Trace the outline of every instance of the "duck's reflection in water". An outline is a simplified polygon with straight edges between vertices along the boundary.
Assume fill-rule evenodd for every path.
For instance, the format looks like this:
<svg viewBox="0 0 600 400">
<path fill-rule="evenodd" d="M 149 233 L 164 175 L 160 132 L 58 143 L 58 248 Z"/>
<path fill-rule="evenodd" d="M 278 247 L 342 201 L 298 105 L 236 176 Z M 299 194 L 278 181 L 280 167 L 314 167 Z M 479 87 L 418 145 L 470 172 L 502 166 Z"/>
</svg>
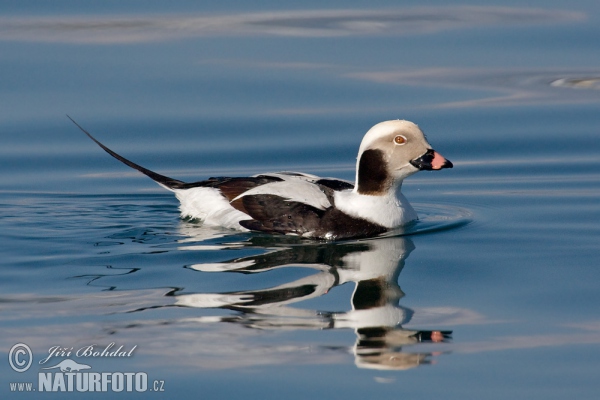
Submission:
<svg viewBox="0 0 600 400">
<path fill-rule="evenodd" d="M 452 331 L 408 330 L 401 327 L 410 321 L 414 311 L 399 305 L 399 301 L 404 295 L 398 284 L 398 278 L 408 256 L 414 248 L 412 241 L 404 237 L 393 237 L 347 243 L 318 243 L 295 245 L 256 256 L 235 259 L 220 263 L 196 264 L 189 267 L 199 271 L 215 272 L 259 273 L 270 270 L 289 267 L 305 267 L 314 269 L 319 272 L 303 278 L 267 289 L 217 293 L 175 294 L 177 306 L 212 308 L 223 308 L 239 311 L 235 316 L 217 317 L 218 321 L 242 324 L 248 327 L 264 329 L 353 329 L 358 337 L 353 348 L 356 365 L 362 368 L 385 369 L 406 369 L 429 363 L 433 352 L 415 352 L 416 347 L 411 346 L 411 352 L 403 352 L 403 346 L 429 342 L 443 342 L 449 339 Z M 297 303 L 327 294 L 333 287 L 352 282 L 355 286 L 351 299 L 351 310 L 342 312 L 304 309 L 298 307 Z M 252 245 L 268 247 L 268 243 L 262 243 L 260 238 L 252 238 L 257 240 Z"/>
</svg>

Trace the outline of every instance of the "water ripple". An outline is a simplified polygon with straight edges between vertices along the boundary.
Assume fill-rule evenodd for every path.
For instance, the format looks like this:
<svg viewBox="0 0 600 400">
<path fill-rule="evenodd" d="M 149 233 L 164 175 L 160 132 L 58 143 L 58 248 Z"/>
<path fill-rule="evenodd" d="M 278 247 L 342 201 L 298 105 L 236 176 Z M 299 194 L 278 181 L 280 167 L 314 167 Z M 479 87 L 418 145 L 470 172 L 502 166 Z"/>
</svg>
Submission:
<svg viewBox="0 0 600 400">
<path fill-rule="evenodd" d="M 534 8 L 454 6 L 450 7 L 426 7 L 399 9 L 367 10 L 338 9 L 334 10 L 311 10 L 215 15 L 145 15 L 38 17 L 14 17 L 0 19 L 0 40 L 76 43 L 100 43 L 104 44 L 149 42 L 194 37 L 269 35 L 293 37 L 325 37 L 422 34 L 453 29 L 461 29 L 482 26 L 530 25 L 544 23 L 563 23 L 586 20 L 586 15 L 579 12 L 560 10 L 547 10 Z"/>
</svg>

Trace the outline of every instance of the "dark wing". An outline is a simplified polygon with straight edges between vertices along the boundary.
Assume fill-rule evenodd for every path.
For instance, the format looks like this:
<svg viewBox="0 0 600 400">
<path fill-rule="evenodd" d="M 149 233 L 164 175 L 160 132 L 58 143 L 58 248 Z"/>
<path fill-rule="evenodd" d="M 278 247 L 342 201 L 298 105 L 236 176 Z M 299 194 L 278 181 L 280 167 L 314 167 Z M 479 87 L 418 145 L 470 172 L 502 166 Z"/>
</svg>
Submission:
<svg viewBox="0 0 600 400">
<path fill-rule="evenodd" d="M 387 228 L 380 225 L 361 218 L 353 217 L 345 213 L 334 207 L 326 210 L 317 233 L 318 237 L 332 238 L 337 240 L 346 239 L 354 239 L 372 237 L 379 235 L 387 231 Z"/>
<path fill-rule="evenodd" d="M 250 195 L 242 197 L 245 212 L 254 219 L 250 220 L 239 221 L 240 225 L 251 230 L 273 233 L 303 235 L 311 237 L 327 239 L 343 239 L 373 237 L 388 231 L 385 227 L 362 219 L 350 216 L 333 207 L 322 210 L 300 202 L 290 201 L 275 195 L 260 194 L 262 195 Z"/>
<path fill-rule="evenodd" d="M 251 230 L 262 231 L 271 233 L 292 234 L 302 235 L 308 233 L 313 232 L 318 229 L 324 211 L 304 203 L 288 200 L 276 195 L 260 194 L 244 196 L 240 199 L 247 214 L 254 218 L 251 220 L 240 221 L 240 225 Z"/>
<path fill-rule="evenodd" d="M 324 186 L 331 189 L 335 191 L 345 190 L 354 188 L 354 185 L 348 181 L 331 178 L 321 178 L 313 183 Z"/>
</svg>

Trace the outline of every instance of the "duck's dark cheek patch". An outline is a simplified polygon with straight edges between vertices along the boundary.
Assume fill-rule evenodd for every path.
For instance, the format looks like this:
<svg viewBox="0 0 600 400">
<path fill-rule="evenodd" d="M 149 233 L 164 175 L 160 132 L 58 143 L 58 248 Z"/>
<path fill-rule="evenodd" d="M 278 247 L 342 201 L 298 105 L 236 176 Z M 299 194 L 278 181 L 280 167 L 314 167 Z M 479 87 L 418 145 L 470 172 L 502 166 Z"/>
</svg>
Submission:
<svg viewBox="0 0 600 400">
<path fill-rule="evenodd" d="M 389 176 L 387 171 L 383 153 L 381 150 L 374 149 L 372 150 L 367 150 L 362 154 L 359 162 L 358 177 L 358 193 L 362 194 L 373 195 L 381 194 L 385 192 Z"/>
</svg>

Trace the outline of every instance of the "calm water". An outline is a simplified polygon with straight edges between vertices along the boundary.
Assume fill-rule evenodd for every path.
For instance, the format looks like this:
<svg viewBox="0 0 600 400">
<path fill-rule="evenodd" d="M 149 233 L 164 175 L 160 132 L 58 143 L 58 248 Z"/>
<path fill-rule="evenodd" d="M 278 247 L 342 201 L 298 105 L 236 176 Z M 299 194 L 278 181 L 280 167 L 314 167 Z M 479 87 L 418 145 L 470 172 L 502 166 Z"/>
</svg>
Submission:
<svg viewBox="0 0 600 400">
<path fill-rule="evenodd" d="M 253 7 L 233 2 L 205 9 L 194 2 L 151 6 L 138 2 L 0 4 L 0 136 L 0 332 L 0 393 L 3 398 L 39 398 L 37 392 L 11 392 L 11 383 L 32 383 L 39 392 L 39 374 L 57 379 L 60 369 L 42 370 L 67 359 L 92 367 L 84 373 L 147 373 L 149 393 L 125 392 L 118 396 L 169 398 L 180 395 L 198 398 L 382 398 L 597 399 L 600 350 L 599 231 L 600 209 L 600 5 L 594 1 L 556 1 L 487 3 L 487 6 L 451 5 L 447 2 L 375 2 L 369 10 L 360 3 L 290 6 L 264 1 Z M 370 126 L 385 119 L 405 118 L 420 124 L 435 149 L 453 161 L 455 169 L 415 174 L 402 187 L 422 218 L 403 235 L 360 241 L 325 243 L 208 228 L 179 219 L 177 199 L 145 177 L 111 159 L 70 123 L 67 113 L 117 152 L 151 169 L 183 181 L 290 169 L 353 180 L 357 145 Z M 99 351 L 112 344 L 130 357 L 86 357 L 74 353 L 92 345 Z M 10 350 L 20 342 L 32 350 L 32 365 L 22 374 L 8 363 L 26 364 L 28 354 Z M 111 382 L 106 393 L 71 394 L 72 398 L 112 398 Z M 41 364 L 57 346 L 66 351 Z M 53 392 L 43 398 L 65 398 L 65 393 Z"/>
</svg>

